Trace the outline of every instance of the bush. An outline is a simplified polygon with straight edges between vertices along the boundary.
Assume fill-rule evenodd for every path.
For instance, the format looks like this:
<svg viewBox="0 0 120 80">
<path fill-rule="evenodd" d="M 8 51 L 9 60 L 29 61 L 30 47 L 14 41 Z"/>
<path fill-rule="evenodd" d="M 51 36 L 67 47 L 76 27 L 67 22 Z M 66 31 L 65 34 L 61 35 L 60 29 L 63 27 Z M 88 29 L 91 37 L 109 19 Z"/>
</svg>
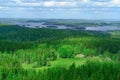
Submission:
<svg viewBox="0 0 120 80">
<path fill-rule="evenodd" d="M 63 58 L 71 58 L 75 56 L 74 52 L 74 48 L 72 46 L 68 45 L 64 45 L 58 48 L 58 50 L 59 56 Z"/>
</svg>

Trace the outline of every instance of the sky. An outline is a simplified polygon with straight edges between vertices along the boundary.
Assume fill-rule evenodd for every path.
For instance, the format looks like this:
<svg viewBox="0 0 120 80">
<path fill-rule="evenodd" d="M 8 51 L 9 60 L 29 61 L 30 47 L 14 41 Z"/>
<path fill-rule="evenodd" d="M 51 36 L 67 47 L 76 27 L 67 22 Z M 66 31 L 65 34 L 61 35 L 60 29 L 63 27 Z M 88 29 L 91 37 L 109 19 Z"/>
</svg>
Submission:
<svg viewBox="0 0 120 80">
<path fill-rule="evenodd" d="M 109 19 L 120 20 L 120 0 L 0 0 L 0 18 L 31 18 L 48 19 Z"/>
</svg>

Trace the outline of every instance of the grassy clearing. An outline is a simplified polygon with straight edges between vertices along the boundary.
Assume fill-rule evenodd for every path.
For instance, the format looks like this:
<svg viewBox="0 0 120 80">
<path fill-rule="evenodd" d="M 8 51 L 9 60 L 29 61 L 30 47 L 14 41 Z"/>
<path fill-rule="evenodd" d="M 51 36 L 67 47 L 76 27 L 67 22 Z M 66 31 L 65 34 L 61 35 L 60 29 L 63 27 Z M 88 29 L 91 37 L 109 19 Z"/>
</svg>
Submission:
<svg viewBox="0 0 120 80">
<path fill-rule="evenodd" d="M 108 32 L 112 35 L 110 36 L 114 38 L 119 38 L 120 40 L 120 30 L 116 31 L 114 31 Z"/>
<path fill-rule="evenodd" d="M 84 64 L 86 62 L 87 58 L 68 58 L 62 59 L 64 58 L 60 58 L 54 61 L 51 61 L 49 64 L 51 65 L 42 67 L 33 68 L 33 66 L 37 63 L 29 64 L 24 64 L 26 63 L 22 64 L 23 69 L 24 68 L 25 69 L 29 69 L 42 70 L 49 69 L 47 68 L 61 67 L 68 69 L 71 64 L 75 63 L 76 64 L 76 68 L 77 67 Z"/>
<path fill-rule="evenodd" d="M 65 59 L 59 59 L 55 61 L 52 61 L 51 63 L 51 67 L 62 67 L 69 68 L 70 65 L 74 63 L 76 64 L 76 68 L 77 67 L 84 64 L 86 61 L 86 59 L 84 58 L 70 58 L 72 59 L 67 58 Z"/>
</svg>

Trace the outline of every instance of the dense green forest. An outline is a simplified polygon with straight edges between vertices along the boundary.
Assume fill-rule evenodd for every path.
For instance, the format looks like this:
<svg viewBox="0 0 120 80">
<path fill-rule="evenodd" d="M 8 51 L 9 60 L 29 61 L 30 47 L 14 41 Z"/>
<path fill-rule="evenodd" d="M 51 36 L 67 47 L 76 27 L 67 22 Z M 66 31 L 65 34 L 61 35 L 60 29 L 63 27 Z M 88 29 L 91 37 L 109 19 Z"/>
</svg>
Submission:
<svg viewBox="0 0 120 80">
<path fill-rule="evenodd" d="M 62 30 L 41 28 L 31 28 L 21 27 L 17 25 L 0 25 L 0 80 L 120 80 L 120 40 L 118 37 L 114 37 L 113 32 L 101 32 L 70 30 Z"/>
</svg>

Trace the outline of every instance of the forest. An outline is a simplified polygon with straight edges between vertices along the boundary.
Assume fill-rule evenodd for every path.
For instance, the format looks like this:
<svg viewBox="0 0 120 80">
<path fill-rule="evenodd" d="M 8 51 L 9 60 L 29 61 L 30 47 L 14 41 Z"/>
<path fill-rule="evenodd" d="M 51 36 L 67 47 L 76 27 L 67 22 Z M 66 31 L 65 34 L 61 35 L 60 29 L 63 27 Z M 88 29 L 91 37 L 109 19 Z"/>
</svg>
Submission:
<svg viewBox="0 0 120 80">
<path fill-rule="evenodd" d="M 106 32 L 89 31 L 69 30 L 59 29 L 35 28 L 31 28 L 23 27 L 16 25 L 0 25 L 0 80 L 120 80 L 120 41 L 119 34 L 116 34 L 120 31 Z"/>
</svg>

